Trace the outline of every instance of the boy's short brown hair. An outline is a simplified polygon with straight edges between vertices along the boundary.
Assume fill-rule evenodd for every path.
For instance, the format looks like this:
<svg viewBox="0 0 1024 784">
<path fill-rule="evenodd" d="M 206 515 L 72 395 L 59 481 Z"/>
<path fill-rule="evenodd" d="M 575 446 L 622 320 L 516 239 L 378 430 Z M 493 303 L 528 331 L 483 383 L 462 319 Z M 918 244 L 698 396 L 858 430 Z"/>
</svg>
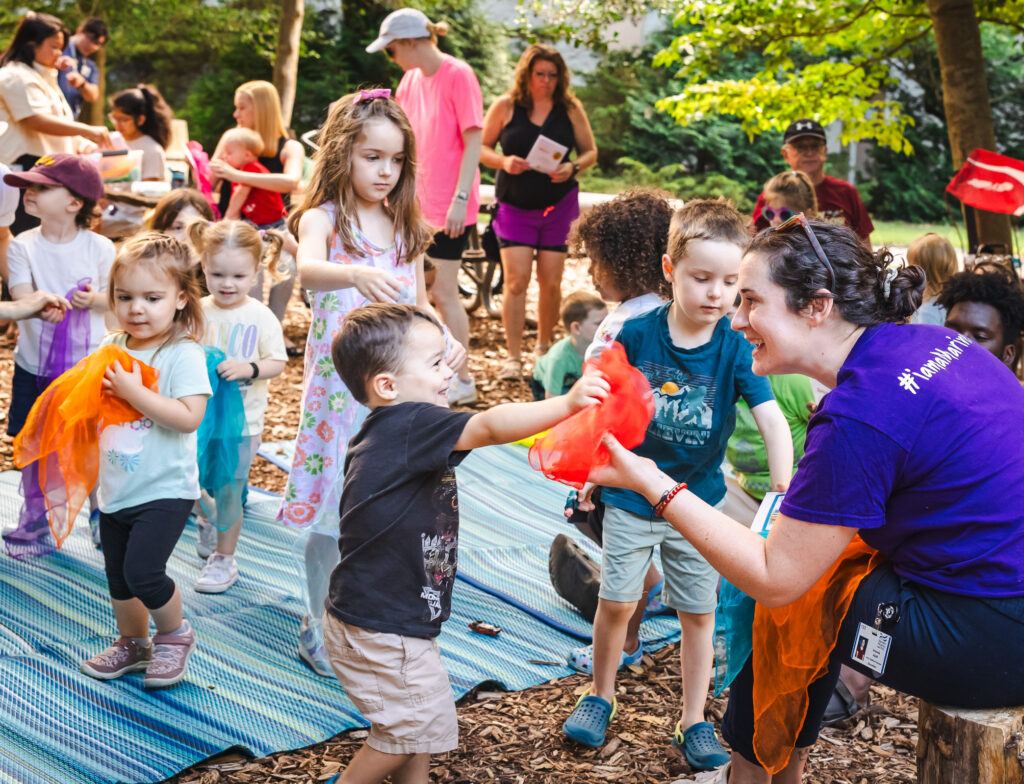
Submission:
<svg viewBox="0 0 1024 784">
<path fill-rule="evenodd" d="M 387 303 L 373 303 L 353 310 L 345 318 L 341 329 L 332 342 L 332 358 L 335 367 L 345 385 L 356 400 L 366 406 L 368 400 L 367 385 L 372 378 L 380 373 L 397 371 L 404 360 L 403 351 L 406 337 L 417 320 L 423 320 L 442 330 L 441 325 L 431 313 L 417 306 Z"/>
<path fill-rule="evenodd" d="M 689 241 L 699 239 L 711 241 L 731 242 L 744 247 L 750 240 L 748 221 L 735 208 L 731 201 L 719 197 L 719 199 L 696 199 L 688 202 L 673 213 L 669 229 L 667 253 L 673 264 L 677 263 L 685 256 L 686 245 Z"/>
<path fill-rule="evenodd" d="M 564 328 L 568 332 L 572 323 L 585 321 L 594 310 L 602 310 L 607 308 L 605 302 L 596 295 L 586 291 L 579 290 L 571 293 L 563 300 L 561 310 L 561 318 Z"/>
</svg>

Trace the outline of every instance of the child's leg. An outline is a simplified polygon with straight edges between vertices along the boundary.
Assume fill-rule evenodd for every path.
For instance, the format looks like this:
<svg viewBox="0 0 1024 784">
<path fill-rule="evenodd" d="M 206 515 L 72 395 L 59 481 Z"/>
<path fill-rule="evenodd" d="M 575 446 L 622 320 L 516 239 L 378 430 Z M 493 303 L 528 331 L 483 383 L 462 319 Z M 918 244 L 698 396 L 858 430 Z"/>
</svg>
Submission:
<svg viewBox="0 0 1024 784">
<path fill-rule="evenodd" d="M 637 606 L 638 602 L 619 602 L 600 598 L 593 633 L 593 671 L 594 677 L 591 693 L 611 703 L 614 699 L 616 674 L 619 668 L 629 621 Z"/>
<path fill-rule="evenodd" d="M 130 523 L 123 561 L 123 580 L 131 596 L 137 597 L 149 611 L 157 625 L 157 633 L 164 634 L 174 632 L 182 626 L 181 597 L 174 582 L 166 573 L 166 564 L 186 524 L 193 500 L 162 499 L 120 511 L 119 517 L 128 519 Z M 104 542 L 107 541 L 106 528 L 103 528 Z M 105 545 L 104 556 L 108 558 Z"/>
<path fill-rule="evenodd" d="M 217 532 L 217 543 L 216 554 L 225 555 L 233 556 L 236 550 L 242 526 L 242 518 L 240 517 L 229 530 Z"/>
<path fill-rule="evenodd" d="M 377 784 L 390 776 L 393 784 L 426 784 L 429 780 L 429 754 L 391 754 L 375 750 L 364 742 L 353 757 L 349 765 L 339 777 L 339 784 Z"/>
<path fill-rule="evenodd" d="M 652 562 L 644 578 L 643 594 L 637 604 L 636 608 L 628 621 L 626 634 L 622 650 L 627 654 L 635 652 L 640 644 L 639 629 L 646 610 L 650 590 L 656 586 L 662 579 L 661 575 Z"/>
<path fill-rule="evenodd" d="M 713 647 L 714 613 L 693 614 L 680 611 L 678 615 L 682 633 L 680 649 L 683 702 L 681 726 L 684 730 L 696 723 L 704 721 L 704 710 L 713 663 Z"/>
</svg>

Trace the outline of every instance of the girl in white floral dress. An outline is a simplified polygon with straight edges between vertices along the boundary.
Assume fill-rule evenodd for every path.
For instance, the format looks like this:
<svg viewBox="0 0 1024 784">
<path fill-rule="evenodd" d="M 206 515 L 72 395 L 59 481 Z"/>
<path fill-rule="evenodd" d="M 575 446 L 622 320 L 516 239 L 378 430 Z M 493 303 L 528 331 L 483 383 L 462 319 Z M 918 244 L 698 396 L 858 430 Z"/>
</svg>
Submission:
<svg viewBox="0 0 1024 784">
<path fill-rule="evenodd" d="M 295 547 L 308 608 L 300 631 L 299 654 L 319 675 L 334 677 L 323 649 L 321 622 L 330 573 L 338 561 L 338 515 L 345 450 L 368 410 L 354 400 L 335 370 L 331 354 L 332 341 L 349 311 L 371 302 L 405 302 L 428 306 L 423 274 L 423 253 L 431 237 L 421 220 L 415 194 L 414 137 L 406 116 L 387 90 L 374 90 L 344 97 L 332 109 L 320 133 L 314 171 L 303 206 L 290 217 L 290 227 L 299 237 L 298 263 L 303 287 L 309 291 L 312 317 L 305 355 L 302 410 L 293 463 L 278 519 L 289 525 L 305 528 Z"/>
</svg>

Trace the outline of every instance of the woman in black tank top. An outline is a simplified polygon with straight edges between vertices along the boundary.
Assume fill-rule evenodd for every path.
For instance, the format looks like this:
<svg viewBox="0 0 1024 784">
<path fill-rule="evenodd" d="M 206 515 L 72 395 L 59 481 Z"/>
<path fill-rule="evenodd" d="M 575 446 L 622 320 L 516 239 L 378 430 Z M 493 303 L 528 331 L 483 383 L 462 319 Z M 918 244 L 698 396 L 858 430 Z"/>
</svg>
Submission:
<svg viewBox="0 0 1024 784">
<path fill-rule="evenodd" d="M 497 210 L 493 225 L 499 240 L 505 280 L 502 313 L 509 356 L 498 377 L 515 380 L 522 377 L 521 353 L 525 320 L 525 296 L 536 257 L 539 289 L 537 355 L 543 354 L 550 346 L 560 307 L 560 290 L 569 227 L 578 214 L 578 185 L 575 175 L 597 162 L 596 144 L 585 111 L 569 88 L 569 70 L 555 48 L 536 44 L 526 48 L 517 65 L 512 88 L 492 104 L 485 117 L 481 163 L 498 170 L 495 188 Z M 556 153 L 561 147 L 566 151 L 559 157 Z M 546 155 L 539 155 L 541 147 L 547 149 Z"/>
<path fill-rule="evenodd" d="M 279 96 L 273 84 L 259 80 L 244 83 L 237 88 L 234 98 L 235 110 L 233 115 L 238 126 L 253 129 L 263 138 L 265 146 L 264 155 L 258 157 L 258 162 L 268 169 L 267 173 L 242 172 L 219 160 L 220 143 L 211 158 L 210 167 L 215 178 L 214 187 L 218 190 L 221 215 L 225 212 L 230 198 L 232 182 L 281 193 L 286 208 L 290 208 L 290 195 L 299 187 L 305 156 L 302 144 L 289 137 L 282 114 Z M 286 255 L 281 259 L 290 258 L 287 276 L 274 284 L 270 292 L 268 305 L 278 319 L 282 320 L 294 287 L 296 276 L 294 249 L 286 246 Z M 301 356 L 301 350 L 285 336 L 289 356 Z M 257 283 L 258 290 L 262 292 L 262 276 Z"/>
</svg>

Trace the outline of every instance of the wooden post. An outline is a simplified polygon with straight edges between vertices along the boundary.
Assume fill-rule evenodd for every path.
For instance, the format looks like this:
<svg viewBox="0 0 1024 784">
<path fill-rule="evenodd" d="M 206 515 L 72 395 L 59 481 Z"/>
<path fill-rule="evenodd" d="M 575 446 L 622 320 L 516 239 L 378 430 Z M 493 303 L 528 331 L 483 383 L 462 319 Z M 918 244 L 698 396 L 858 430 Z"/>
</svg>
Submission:
<svg viewBox="0 0 1024 784">
<path fill-rule="evenodd" d="M 917 749 L 917 764 L 918 784 L 1024 784 L 1024 706 L 1004 709 L 969 710 L 935 706 L 921 700 L 919 704 L 919 737 Z"/>
</svg>

